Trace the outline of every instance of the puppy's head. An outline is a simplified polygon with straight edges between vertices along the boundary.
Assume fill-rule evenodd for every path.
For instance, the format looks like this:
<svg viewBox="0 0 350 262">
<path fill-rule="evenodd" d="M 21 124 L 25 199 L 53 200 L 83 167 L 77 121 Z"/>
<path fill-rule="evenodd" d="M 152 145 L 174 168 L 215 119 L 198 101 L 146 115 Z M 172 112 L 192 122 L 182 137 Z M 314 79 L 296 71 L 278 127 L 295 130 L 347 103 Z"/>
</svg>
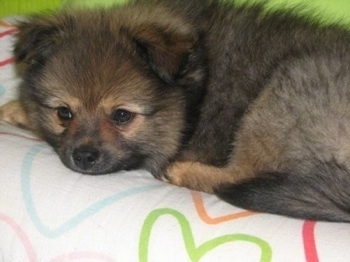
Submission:
<svg viewBox="0 0 350 262">
<path fill-rule="evenodd" d="M 185 139 L 191 132 L 199 104 L 204 92 L 203 83 L 205 76 L 205 66 L 200 38 L 196 29 L 182 18 L 161 7 L 145 7 L 130 6 L 108 11 L 85 11 L 32 18 L 28 21 L 20 24 L 15 53 L 18 63 L 24 64 L 23 81 L 20 91 L 21 99 L 37 131 L 54 147 L 64 164 L 75 171 L 91 174 L 107 173 L 123 169 L 146 168 L 155 175 L 161 175 L 162 170 L 177 153 Z"/>
</svg>

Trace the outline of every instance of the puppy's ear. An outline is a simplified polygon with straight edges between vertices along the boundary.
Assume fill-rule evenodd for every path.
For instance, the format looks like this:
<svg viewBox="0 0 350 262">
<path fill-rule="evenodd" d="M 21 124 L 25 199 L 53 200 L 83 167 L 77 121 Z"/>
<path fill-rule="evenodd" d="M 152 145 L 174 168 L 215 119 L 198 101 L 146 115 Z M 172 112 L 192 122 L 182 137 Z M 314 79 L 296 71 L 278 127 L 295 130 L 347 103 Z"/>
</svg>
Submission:
<svg viewBox="0 0 350 262">
<path fill-rule="evenodd" d="M 152 70 L 164 81 L 170 84 L 174 82 L 184 69 L 189 61 L 190 55 L 194 52 L 198 45 L 198 37 L 194 30 L 191 30 L 186 26 L 181 27 L 181 25 L 175 26 L 167 25 L 147 24 L 139 27 L 133 37 L 136 42 L 139 53 L 142 58 L 146 60 Z"/>
<path fill-rule="evenodd" d="M 53 22 L 53 18 L 49 17 L 46 18 L 37 16 L 39 17 L 33 17 L 26 21 L 21 22 L 17 25 L 18 29 L 17 38 L 14 48 L 14 52 L 15 56 L 17 62 L 24 62 L 28 64 L 32 64 L 38 62 L 42 63 L 45 59 L 49 55 L 51 51 L 53 46 L 57 40 L 56 36 L 58 35 L 59 31 L 58 26 Z"/>
</svg>

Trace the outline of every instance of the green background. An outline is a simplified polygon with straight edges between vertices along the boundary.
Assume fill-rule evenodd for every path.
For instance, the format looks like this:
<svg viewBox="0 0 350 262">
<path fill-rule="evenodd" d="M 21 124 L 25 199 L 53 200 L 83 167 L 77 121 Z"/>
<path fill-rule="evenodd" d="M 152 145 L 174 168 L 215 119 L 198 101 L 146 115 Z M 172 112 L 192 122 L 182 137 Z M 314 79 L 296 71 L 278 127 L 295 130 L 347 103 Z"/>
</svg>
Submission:
<svg viewBox="0 0 350 262">
<path fill-rule="evenodd" d="M 302 4 L 300 5 L 305 8 L 307 14 L 316 16 L 325 22 L 334 22 L 334 21 L 350 25 L 350 0 L 267 0 L 267 7 L 278 8 L 287 8 Z M 120 3 L 128 0 L 0 0 L 0 17 L 2 17 L 17 14 L 24 14 L 48 10 L 55 10 L 64 5 L 67 6 L 88 6 L 88 7 L 101 5 L 104 6 L 109 6 L 114 3 Z M 251 2 L 260 2 L 266 0 L 236 0 L 236 2 L 240 3 L 248 1 Z"/>
</svg>

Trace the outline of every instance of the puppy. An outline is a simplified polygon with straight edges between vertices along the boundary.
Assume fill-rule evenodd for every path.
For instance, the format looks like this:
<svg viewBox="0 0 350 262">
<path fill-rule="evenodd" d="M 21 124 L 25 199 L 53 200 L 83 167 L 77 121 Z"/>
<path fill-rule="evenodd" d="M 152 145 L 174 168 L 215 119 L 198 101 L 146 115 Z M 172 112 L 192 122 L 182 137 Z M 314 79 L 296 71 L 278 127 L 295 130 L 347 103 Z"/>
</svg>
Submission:
<svg viewBox="0 0 350 262">
<path fill-rule="evenodd" d="M 61 12 L 53 15 L 32 17 L 20 24 L 14 51 L 17 63 L 22 69 L 19 101 L 3 106 L 1 113 L 2 118 L 12 123 L 32 129 L 45 139 L 55 150 L 64 164 L 74 171 L 93 175 L 140 168 L 150 171 L 155 177 L 177 185 L 216 194 L 232 204 L 248 209 L 285 215 L 298 218 L 345 222 L 350 222 L 350 31 L 336 26 L 321 26 L 287 12 L 267 12 L 259 5 L 238 7 L 234 5 L 213 0 L 136 0 L 126 5 L 106 10 Z"/>
</svg>

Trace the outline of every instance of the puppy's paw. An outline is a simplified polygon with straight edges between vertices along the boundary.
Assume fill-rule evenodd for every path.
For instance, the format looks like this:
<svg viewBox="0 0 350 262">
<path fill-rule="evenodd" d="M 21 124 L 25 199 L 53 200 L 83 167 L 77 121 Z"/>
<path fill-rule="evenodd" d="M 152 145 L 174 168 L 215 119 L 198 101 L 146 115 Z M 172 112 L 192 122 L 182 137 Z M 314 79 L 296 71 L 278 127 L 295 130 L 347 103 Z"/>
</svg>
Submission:
<svg viewBox="0 0 350 262">
<path fill-rule="evenodd" d="M 30 129 L 30 123 L 28 117 L 23 108 L 21 104 L 18 100 L 14 100 L 0 107 L 0 120 L 8 123 L 12 125 L 24 128 Z"/>
<path fill-rule="evenodd" d="M 184 187 L 195 190 L 209 193 L 213 193 L 212 185 L 212 181 L 207 179 L 205 172 L 203 169 L 204 165 L 198 162 L 176 162 L 170 166 L 167 170 L 166 177 L 169 183 L 182 187 Z"/>
<path fill-rule="evenodd" d="M 170 183 L 181 187 L 188 187 L 186 181 L 186 176 L 188 176 L 189 168 L 192 163 L 193 162 L 177 162 L 173 164 L 167 169 L 166 176 L 165 180 Z"/>
</svg>

